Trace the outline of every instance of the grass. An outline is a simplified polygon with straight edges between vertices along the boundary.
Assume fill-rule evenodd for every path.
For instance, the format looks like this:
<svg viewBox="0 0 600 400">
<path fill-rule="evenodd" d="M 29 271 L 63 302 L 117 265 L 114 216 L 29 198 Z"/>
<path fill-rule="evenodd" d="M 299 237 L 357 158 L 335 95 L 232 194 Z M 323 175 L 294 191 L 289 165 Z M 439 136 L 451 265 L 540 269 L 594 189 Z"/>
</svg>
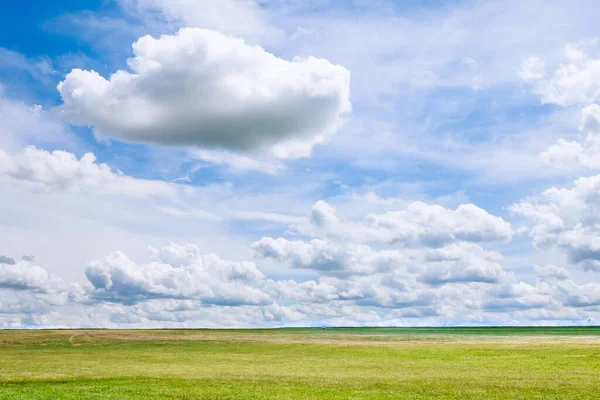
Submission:
<svg viewBox="0 0 600 400">
<path fill-rule="evenodd" d="M 0 399 L 354 399 L 598 399 L 600 395 L 600 328 L 336 328 L 331 329 L 231 330 L 150 330 L 114 331 L 107 330 L 0 331 Z"/>
</svg>

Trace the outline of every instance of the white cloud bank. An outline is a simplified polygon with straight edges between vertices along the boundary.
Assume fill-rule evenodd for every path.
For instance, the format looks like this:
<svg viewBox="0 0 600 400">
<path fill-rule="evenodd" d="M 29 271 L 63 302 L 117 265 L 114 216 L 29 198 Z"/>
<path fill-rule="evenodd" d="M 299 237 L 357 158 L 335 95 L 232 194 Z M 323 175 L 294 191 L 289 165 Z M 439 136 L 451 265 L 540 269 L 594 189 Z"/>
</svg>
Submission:
<svg viewBox="0 0 600 400">
<path fill-rule="evenodd" d="M 350 111 L 349 91 L 350 75 L 349 71 L 324 59 L 311 57 L 287 61 L 276 57 L 258 46 L 250 46 L 242 40 L 214 31 L 195 28 L 184 28 L 174 35 L 164 35 L 159 38 L 144 36 L 132 45 L 135 56 L 127 61 L 130 71 L 119 70 L 107 80 L 94 71 L 72 70 L 58 86 L 63 102 L 59 112 L 74 123 L 93 126 L 102 134 L 133 142 L 157 143 L 162 145 L 225 149 L 240 152 L 266 153 L 282 158 L 295 158 L 309 155 L 313 147 L 338 127 L 342 115 Z"/>
<path fill-rule="evenodd" d="M 29 261 L 17 261 L 7 256 L 0 259 L 0 291 L 5 300 L 0 308 L 0 326 L 96 326 L 115 327 L 134 326 L 187 327 L 352 324 L 402 325 L 452 323 L 535 323 L 539 321 L 580 321 L 597 315 L 600 302 L 597 284 L 578 285 L 565 269 L 554 265 L 536 266 L 538 281 L 533 285 L 518 280 L 514 274 L 504 269 L 502 254 L 484 249 L 475 241 L 505 241 L 513 234 L 510 225 L 487 213 L 484 218 L 497 224 L 497 232 L 480 236 L 470 234 L 470 229 L 483 223 L 470 217 L 456 224 L 457 211 L 440 207 L 428 214 L 428 232 L 446 232 L 441 240 L 422 240 L 422 235 L 409 235 L 407 242 L 419 239 L 420 246 L 404 246 L 389 240 L 389 225 L 371 225 L 368 236 L 352 235 L 355 241 L 340 241 L 326 230 L 307 240 L 265 237 L 250 246 L 256 262 L 225 260 L 214 254 L 203 254 L 196 245 L 171 243 L 161 248 L 150 248 L 150 261 L 139 263 L 118 250 L 85 265 L 85 285 L 69 285 Z M 280 268 L 289 267 L 310 272 L 311 278 L 271 277 L 262 270 L 258 261 L 274 263 Z M 319 201 L 314 208 L 350 229 L 362 230 L 361 224 L 374 218 L 364 218 L 359 222 L 338 220 L 332 206 Z M 393 226 L 414 226 L 413 205 L 396 212 Z M 313 223 L 319 230 L 324 219 L 313 216 Z M 431 206 L 419 203 L 416 208 L 422 211 Z"/>
<path fill-rule="evenodd" d="M 83 285 L 69 284 L 47 273 L 43 268 L 26 261 L 0 265 L 0 327 L 46 327 L 59 326 L 82 327 L 188 327 L 312 325 L 329 324 L 378 324 L 387 325 L 455 323 L 504 323 L 508 321 L 526 323 L 557 320 L 578 322 L 597 315 L 600 298 L 597 283 L 578 285 L 563 268 L 551 265 L 536 267 L 538 282 L 534 285 L 518 281 L 499 264 L 500 258 L 475 246 L 454 246 L 425 253 L 425 258 L 409 260 L 391 256 L 394 252 L 366 250 L 362 258 L 349 259 L 343 268 L 351 268 L 357 263 L 372 264 L 384 262 L 386 269 L 368 274 L 336 277 L 325 274 L 314 280 L 272 279 L 264 275 L 254 263 L 227 261 L 215 255 L 203 255 L 197 246 L 170 244 L 161 248 L 151 248 L 151 262 L 140 265 L 122 253 L 116 252 L 88 264 L 85 270 L 88 282 Z"/>
</svg>

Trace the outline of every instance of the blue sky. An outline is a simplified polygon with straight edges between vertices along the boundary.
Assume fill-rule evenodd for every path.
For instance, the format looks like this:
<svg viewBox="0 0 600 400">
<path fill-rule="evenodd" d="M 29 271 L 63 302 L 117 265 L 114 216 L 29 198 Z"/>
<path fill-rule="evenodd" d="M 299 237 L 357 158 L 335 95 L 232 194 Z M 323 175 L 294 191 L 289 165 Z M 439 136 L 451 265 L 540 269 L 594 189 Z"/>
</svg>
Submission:
<svg viewBox="0 0 600 400">
<path fill-rule="evenodd" d="M 584 0 L 576 7 L 568 2 L 469 1 L 302 1 L 106 0 L 102 1 L 22 2 L 5 5 L 0 20 L 0 175 L 5 193 L 0 200 L 0 254 L 6 262 L 0 264 L 0 326 L 269 326 L 304 325 L 577 324 L 600 318 L 599 164 L 600 154 L 600 64 L 594 19 L 598 5 Z"/>
</svg>

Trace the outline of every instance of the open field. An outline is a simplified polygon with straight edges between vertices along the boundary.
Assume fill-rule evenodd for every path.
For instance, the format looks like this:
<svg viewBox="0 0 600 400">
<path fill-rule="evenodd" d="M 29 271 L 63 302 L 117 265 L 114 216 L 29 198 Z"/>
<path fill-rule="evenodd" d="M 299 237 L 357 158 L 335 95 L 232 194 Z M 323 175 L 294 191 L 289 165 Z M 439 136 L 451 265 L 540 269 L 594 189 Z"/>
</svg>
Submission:
<svg viewBox="0 0 600 400">
<path fill-rule="evenodd" d="M 239 330 L 93 330 L 0 331 L 0 399 L 360 399 L 600 399 L 600 328 L 442 328 L 422 329 L 396 328 Z"/>
</svg>

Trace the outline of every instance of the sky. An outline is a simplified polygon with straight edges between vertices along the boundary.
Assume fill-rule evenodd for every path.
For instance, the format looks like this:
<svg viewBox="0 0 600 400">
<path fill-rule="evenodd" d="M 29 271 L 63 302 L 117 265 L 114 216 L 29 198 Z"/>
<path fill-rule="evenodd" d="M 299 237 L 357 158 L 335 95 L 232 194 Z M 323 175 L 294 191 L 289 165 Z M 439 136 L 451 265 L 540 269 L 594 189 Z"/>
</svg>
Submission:
<svg viewBox="0 0 600 400">
<path fill-rule="evenodd" d="M 99 327 L 113 328 L 182 327 L 562 325 L 594 325 L 600 322 L 600 36 L 596 21 L 598 1 L 390 0 L 87 0 L 52 2 L 26 0 L 4 4 L 0 25 L 0 328 Z"/>
</svg>

